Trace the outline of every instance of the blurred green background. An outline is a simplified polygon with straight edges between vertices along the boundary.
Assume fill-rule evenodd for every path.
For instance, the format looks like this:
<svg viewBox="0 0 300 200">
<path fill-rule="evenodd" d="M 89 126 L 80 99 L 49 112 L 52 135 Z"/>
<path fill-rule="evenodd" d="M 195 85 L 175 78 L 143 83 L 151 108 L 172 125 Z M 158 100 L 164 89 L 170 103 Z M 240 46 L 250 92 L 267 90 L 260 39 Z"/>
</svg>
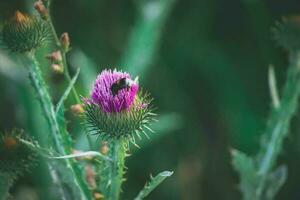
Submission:
<svg viewBox="0 0 300 200">
<path fill-rule="evenodd" d="M 76 86 L 82 96 L 87 96 L 96 75 L 104 68 L 116 68 L 128 71 L 134 75 L 139 75 L 141 86 L 152 94 L 160 121 L 153 126 L 156 133 L 151 136 L 151 140 L 144 139 L 138 142 L 142 149 L 131 148 L 132 154 L 127 161 L 128 170 L 126 176 L 127 180 L 123 188 L 123 199 L 132 199 L 144 185 L 150 174 L 155 174 L 164 170 L 172 170 L 176 173 L 153 192 L 148 199 L 180 199 L 227 200 L 242 199 L 238 189 L 238 177 L 231 167 L 230 148 L 236 148 L 252 155 L 256 153 L 267 120 L 270 103 L 267 81 L 268 65 L 274 65 L 280 89 L 285 78 L 287 63 L 287 55 L 272 39 L 270 30 L 275 21 L 281 20 L 281 16 L 299 14 L 300 4 L 297 0 L 132 0 L 53 0 L 52 11 L 54 23 L 58 33 L 69 32 L 72 44 L 72 52 L 68 54 L 68 62 L 74 69 L 81 67 L 80 77 Z M 35 136 L 43 134 L 47 137 L 48 130 L 38 103 L 27 79 L 27 74 L 17 57 L 1 49 L 0 54 L 0 131 L 9 130 L 14 127 L 24 128 L 28 134 Z M 298 114 L 293 121 L 291 133 L 285 144 L 284 150 L 278 162 L 287 163 L 289 172 L 288 179 L 276 199 L 300 199 L 300 175 L 298 171 L 300 164 L 300 119 Z M 43 161 L 35 171 L 18 181 L 12 191 L 22 196 L 18 199 L 43 199 L 52 199 L 45 193 L 51 190 Z M 51 91 L 56 102 L 66 85 L 62 77 L 53 74 L 44 56 L 54 48 L 49 45 L 38 52 L 43 65 L 43 69 L 49 80 Z M 1 23 L 13 15 L 14 11 L 33 12 L 32 6 L 33 0 L 0 0 L 0 17 Z M 70 131 L 76 141 L 75 146 L 79 149 L 85 149 L 85 142 L 79 119 L 67 112 Z M 68 105 L 75 103 L 69 97 Z"/>
</svg>

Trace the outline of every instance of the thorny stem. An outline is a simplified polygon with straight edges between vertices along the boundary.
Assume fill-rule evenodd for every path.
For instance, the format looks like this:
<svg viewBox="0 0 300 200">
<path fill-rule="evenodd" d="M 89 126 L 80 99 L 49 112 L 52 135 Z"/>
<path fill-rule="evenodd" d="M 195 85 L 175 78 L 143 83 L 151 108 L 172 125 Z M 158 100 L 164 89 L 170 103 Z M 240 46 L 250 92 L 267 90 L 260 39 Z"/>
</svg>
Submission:
<svg viewBox="0 0 300 200">
<path fill-rule="evenodd" d="M 53 103 L 52 102 L 45 82 L 42 76 L 41 69 L 40 71 L 39 65 L 33 53 L 32 52 L 27 54 L 28 58 L 29 58 L 30 62 L 27 66 L 29 73 L 30 79 L 40 102 L 44 113 L 51 130 L 51 136 L 55 145 L 55 148 L 60 154 L 65 155 L 71 153 L 67 146 L 66 142 L 64 138 L 66 137 L 60 129 L 56 116 Z M 74 180 L 79 189 L 83 199 L 89 199 L 89 191 L 80 173 L 78 173 L 78 170 L 75 170 L 76 164 L 72 159 L 65 160 L 67 166 L 70 170 L 75 180 Z"/>
<path fill-rule="evenodd" d="M 269 142 L 267 146 L 262 153 L 261 158 L 259 164 L 258 174 L 260 175 L 261 179 L 258 186 L 256 193 L 260 200 L 266 187 L 267 178 L 273 168 L 279 153 L 284 139 L 288 133 L 289 127 L 290 122 L 297 109 L 298 105 L 298 101 L 300 94 L 300 52 L 292 52 L 290 59 L 291 65 L 288 74 L 287 80 L 284 89 L 280 105 L 277 109 L 276 107 L 271 114 L 270 120 L 267 126 L 266 134 L 270 137 Z"/>
<path fill-rule="evenodd" d="M 122 182 L 123 182 L 123 177 L 125 164 L 126 148 L 127 150 L 126 144 L 126 140 L 123 138 L 119 138 L 121 139 L 116 139 L 111 142 L 111 146 L 110 157 L 111 157 L 113 161 L 112 161 L 108 170 L 109 170 L 109 179 L 110 183 L 109 193 L 107 197 L 110 200 L 118 200 L 120 195 Z"/>
</svg>

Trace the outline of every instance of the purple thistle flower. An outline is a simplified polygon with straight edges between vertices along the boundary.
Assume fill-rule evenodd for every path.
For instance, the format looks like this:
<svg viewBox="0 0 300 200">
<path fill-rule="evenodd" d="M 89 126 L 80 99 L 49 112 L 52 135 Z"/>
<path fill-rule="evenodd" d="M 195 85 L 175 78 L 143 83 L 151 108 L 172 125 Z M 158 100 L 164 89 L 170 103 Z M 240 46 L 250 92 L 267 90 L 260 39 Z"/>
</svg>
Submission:
<svg viewBox="0 0 300 200">
<path fill-rule="evenodd" d="M 138 94 L 139 86 L 137 81 L 133 81 L 128 73 L 116 71 L 117 70 L 103 70 L 98 76 L 91 91 L 90 98 L 85 100 L 85 109 L 84 114 L 88 128 L 90 128 L 91 134 L 96 134 L 100 136 L 104 142 L 114 138 L 127 137 L 131 139 L 134 143 L 134 135 L 140 136 L 141 133 L 147 135 L 145 129 L 152 131 L 149 127 L 154 120 L 155 115 L 152 111 L 151 100 L 148 94 L 140 92 Z"/>
<path fill-rule="evenodd" d="M 134 82 L 127 88 L 120 88 L 114 96 L 112 89 L 112 85 L 119 81 L 121 78 L 126 78 L 131 80 L 131 76 L 127 73 L 121 72 L 114 70 L 104 70 L 98 76 L 95 82 L 91 93 L 91 97 L 90 102 L 100 107 L 103 112 L 108 113 L 117 113 L 125 110 L 129 110 L 134 102 L 136 96 L 139 88 L 138 83 Z"/>
</svg>

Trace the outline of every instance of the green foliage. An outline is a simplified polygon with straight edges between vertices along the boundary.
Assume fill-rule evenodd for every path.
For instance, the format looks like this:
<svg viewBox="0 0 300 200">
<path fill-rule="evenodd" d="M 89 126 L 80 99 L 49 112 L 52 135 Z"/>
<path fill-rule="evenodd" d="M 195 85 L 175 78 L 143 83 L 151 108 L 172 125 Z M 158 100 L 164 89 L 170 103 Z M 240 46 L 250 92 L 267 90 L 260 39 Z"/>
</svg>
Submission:
<svg viewBox="0 0 300 200">
<path fill-rule="evenodd" d="M 241 181 L 240 186 L 245 199 L 255 199 L 259 200 L 266 199 L 272 199 L 283 184 L 286 179 L 287 170 L 284 168 L 280 168 L 272 173 L 272 171 L 276 164 L 276 161 L 282 149 L 283 142 L 288 133 L 291 120 L 297 110 L 300 93 L 300 78 L 299 51 L 291 52 L 290 59 L 291 57 L 291 62 L 283 92 L 280 104 L 272 109 L 265 133 L 262 137 L 262 141 L 260 150 L 257 156 L 253 158 L 248 157 L 244 154 L 237 151 L 233 151 L 233 163 L 237 171 L 239 172 Z"/>
<path fill-rule="evenodd" d="M 58 110 L 57 114 L 55 114 L 54 106 L 52 102 L 49 94 L 47 88 L 47 86 L 42 76 L 40 69 L 36 60 L 34 56 L 29 54 L 29 64 L 27 65 L 32 84 L 37 94 L 44 113 L 52 132 L 51 136 L 54 147 L 59 153 L 63 155 L 70 154 L 72 149 L 72 141 L 67 131 L 66 124 L 64 116 L 64 107 L 60 106 L 61 109 Z M 65 160 L 65 167 L 68 168 L 73 175 L 72 178 L 66 179 L 73 181 L 69 184 L 73 185 L 74 183 L 81 192 L 79 193 L 81 197 L 77 197 L 79 198 L 90 199 L 90 192 L 88 189 L 82 176 L 82 169 L 78 166 L 74 160 Z M 60 171 L 60 168 L 56 169 Z M 61 170 L 60 173 L 64 173 Z"/>
<path fill-rule="evenodd" d="M 150 179 L 149 183 L 146 183 L 145 187 L 140 191 L 138 195 L 135 199 L 136 200 L 141 200 L 148 196 L 152 191 L 168 177 L 169 177 L 174 173 L 169 171 L 165 171 L 160 173 L 154 177 L 151 176 L 151 181 Z"/>
<path fill-rule="evenodd" d="M 56 113 L 58 114 L 59 112 L 64 113 L 62 112 L 61 111 L 62 107 L 64 104 L 64 103 L 68 96 L 74 86 L 75 82 L 76 83 L 78 76 L 80 72 L 80 68 L 78 68 L 76 73 L 70 82 L 68 86 L 62 96 L 58 102 L 56 106 Z M 61 116 L 57 116 L 60 117 L 64 117 L 62 114 Z"/>
</svg>

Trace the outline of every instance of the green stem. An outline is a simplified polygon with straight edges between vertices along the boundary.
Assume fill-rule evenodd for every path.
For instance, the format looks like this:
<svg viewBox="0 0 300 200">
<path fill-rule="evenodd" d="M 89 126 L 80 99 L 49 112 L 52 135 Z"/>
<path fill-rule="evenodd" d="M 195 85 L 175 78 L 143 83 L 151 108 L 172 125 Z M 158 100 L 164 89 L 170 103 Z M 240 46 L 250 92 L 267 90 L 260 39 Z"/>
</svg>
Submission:
<svg viewBox="0 0 300 200">
<path fill-rule="evenodd" d="M 12 181 L 10 177 L 9 176 L 0 174 L 0 200 L 6 200 L 8 198 L 9 194 L 9 190 L 12 185 L 13 182 Z"/>
<path fill-rule="evenodd" d="M 49 24 L 50 29 L 55 41 L 57 47 L 61 53 L 62 57 L 62 66 L 64 70 L 64 75 L 70 85 L 71 80 L 71 76 L 70 75 L 68 66 L 66 57 L 66 53 L 64 49 L 63 49 L 59 38 L 57 34 L 54 26 L 53 23 L 51 16 L 51 14 L 49 14 L 49 16 L 47 20 L 48 26 Z M 75 100 L 78 105 L 79 103 L 80 105 L 81 101 L 75 87 L 72 87 L 72 92 Z M 88 144 L 89 142 L 90 149 L 93 149 L 93 144 L 91 138 L 89 134 L 87 134 Z"/>
<path fill-rule="evenodd" d="M 49 18 L 47 20 L 48 26 L 49 24 L 50 29 L 55 41 L 57 47 L 61 53 L 62 57 L 62 66 L 64 70 L 64 75 L 67 80 L 70 84 L 71 80 L 71 78 L 68 67 L 66 59 L 66 53 L 64 49 L 63 49 L 59 38 L 57 34 L 54 26 L 52 20 L 51 16 L 49 16 Z M 76 103 L 80 103 L 81 102 L 78 94 L 75 88 L 73 86 L 72 91 L 73 95 L 76 101 Z"/>
<path fill-rule="evenodd" d="M 110 200 L 119 200 L 120 193 L 121 191 L 121 187 L 123 180 L 125 161 L 126 149 L 127 149 L 126 145 L 126 141 L 124 138 L 120 138 L 112 141 L 110 151 L 110 157 L 111 157 L 113 161 L 110 165 L 109 170 L 109 180 L 111 185 L 110 186 L 109 193 L 107 197 Z"/>
<path fill-rule="evenodd" d="M 68 147 L 68 141 L 66 139 L 67 136 L 63 134 L 64 132 L 60 130 L 60 128 L 56 116 L 53 104 L 50 97 L 49 93 L 47 89 L 47 86 L 42 76 L 42 74 L 37 61 L 33 53 L 29 53 L 28 58 L 30 59 L 30 63 L 27 67 L 32 84 L 37 94 L 46 118 L 51 130 L 51 135 L 55 148 L 60 154 L 64 155 L 72 153 Z M 76 163 L 71 159 L 65 160 L 67 166 L 70 170 L 73 175 L 74 180 L 80 191 L 82 195 L 82 199 L 89 199 L 89 191 L 80 173 L 76 170 Z"/>
<path fill-rule="evenodd" d="M 258 186 L 256 192 L 259 200 L 261 199 L 266 186 L 267 178 L 274 166 L 277 158 L 281 150 L 282 145 L 283 141 L 286 136 L 288 132 L 290 123 L 293 116 L 297 110 L 298 106 L 298 101 L 300 94 L 300 52 L 295 52 L 291 54 L 290 62 L 291 60 L 291 65 L 289 69 L 286 83 L 284 87 L 282 98 L 279 107 L 274 109 L 271 114 L 269 122 L 267 126 L 266 132 L 266 136 L 269 136 L 268 144 L 263 150 L 259 157 L 259 165 L 258 174 L 261 178 Z"/>
</svg>

